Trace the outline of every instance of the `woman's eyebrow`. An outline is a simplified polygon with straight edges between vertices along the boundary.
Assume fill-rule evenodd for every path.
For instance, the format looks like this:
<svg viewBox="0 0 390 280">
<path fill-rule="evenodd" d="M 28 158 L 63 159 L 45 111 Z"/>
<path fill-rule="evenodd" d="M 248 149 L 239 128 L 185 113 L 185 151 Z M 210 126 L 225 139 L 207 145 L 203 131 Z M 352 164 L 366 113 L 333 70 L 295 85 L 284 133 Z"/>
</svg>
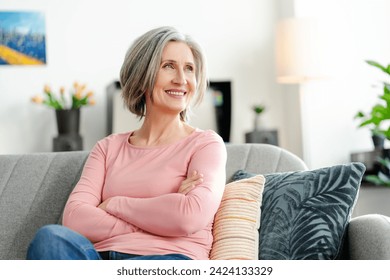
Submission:
<svg viewBox="0 0 390 280">
<path fill-rule="evenodd" d="M 164 59 L 166 60 L 162 60 L 161 63 L 165 63 L 169 62 L 172 63 L 177 64 L 179 63 L 175 60 L 169 59 Z M 195 66 L 195 63 L 193 62 L 185 62 L 186 66 L 187 65 Z"/>
</svg>

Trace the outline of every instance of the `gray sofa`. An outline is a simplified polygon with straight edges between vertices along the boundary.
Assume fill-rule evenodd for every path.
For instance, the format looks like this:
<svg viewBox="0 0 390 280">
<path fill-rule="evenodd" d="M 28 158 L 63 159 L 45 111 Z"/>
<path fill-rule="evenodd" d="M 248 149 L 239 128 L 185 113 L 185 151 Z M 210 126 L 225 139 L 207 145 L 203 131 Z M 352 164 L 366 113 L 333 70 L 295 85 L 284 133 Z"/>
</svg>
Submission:
<svg viewBox="0 0 390 280">
<path fill-rule="evenodd" d="M 72 152 L 42 153 L 14 155 L 0 155 L 0 260 L 24 259 L 27 247 L 37 229 L 46 224 L 60 223 L 63 208 L 70 192 L 77 182 L 88 154 L 86 151 Z M 284 149 L 275 146 L 264 144 L 227 144 L 228 157 L 227 168 L 227 181 L 230 181 L 233 175 L 237 170 L 244 169 L 250 172 L 265 174 L 269 173 L 302 170 L 307 170 L 306 166 L 302 160 Z M 344 246 L 344 256 L 348 259 L 390 259 L 390 224 L 387 217 L 380 215 L 367 215 L 354 218 L 349 222 L 348 233 Z"/>
</svg>

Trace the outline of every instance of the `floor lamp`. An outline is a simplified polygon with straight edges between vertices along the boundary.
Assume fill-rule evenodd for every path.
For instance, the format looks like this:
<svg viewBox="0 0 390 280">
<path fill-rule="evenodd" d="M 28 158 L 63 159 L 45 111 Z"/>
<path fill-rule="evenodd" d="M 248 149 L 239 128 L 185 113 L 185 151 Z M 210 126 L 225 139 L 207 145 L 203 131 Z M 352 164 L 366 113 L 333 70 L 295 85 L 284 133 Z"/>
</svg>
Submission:
<svg viewBox="0 0 390 280">
<path fill-rule="evenodd" d="M 310 81 L 322 77 L 319 73 L 320 46 L 318 32 L 317 24 L 313 19 L 305 18 L 288 18 L 279 21 L 277 25 L 276 36 L 276 56 L 277 82 L 283 84 L 293 84 L 298 85 L 298 105 L 296 117 L 300 119 L 297 121 L 301 126 L 297 128 L 298 134 L 292 135 L 299 139 L 295 142 L 300 142 L 300 150 L 298 153 L 310 167 L 310 161 L 309 150 L 307 146 L 308 133 L 307 128 L 306 121 L 309 116 L 305 113 L 305 84 Z"/>
</svg>

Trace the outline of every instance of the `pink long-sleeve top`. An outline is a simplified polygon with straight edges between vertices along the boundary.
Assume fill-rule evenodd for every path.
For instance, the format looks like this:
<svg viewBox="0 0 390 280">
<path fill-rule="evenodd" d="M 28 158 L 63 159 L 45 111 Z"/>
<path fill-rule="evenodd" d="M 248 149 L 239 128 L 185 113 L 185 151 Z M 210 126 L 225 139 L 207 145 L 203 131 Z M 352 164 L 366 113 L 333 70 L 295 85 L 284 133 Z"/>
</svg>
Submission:
<svg viewBox="0 0 390 280">
<path fill-rule="evenodd" d="M 214 216 L 219 206 L 225 186 L 226 149 L 221 137 L 213 131 L 196 129 L 192 134 L 172 144 L 162 146 L 148 147 L 135 146 L 127 142 L 131 133 L 114 134 L 99 141 L 91 151 L 85 165 L 80 179 L 70 196 L 64 209 L 63 224 L 68 227 L 82 234 L 92 241 L 97 251 L 106 251 L 110 250 L 139 255 L 179 253 L 184 254 L 194 259 L 208 259 L 212 243 L 212 227 Z M 195 170 L 203 174 L 203 182 L 184 195 L 178 192 L 181 182 Z M 105 211 L 97 207 L 104 201 L 111 197 Z"/>
</svg>

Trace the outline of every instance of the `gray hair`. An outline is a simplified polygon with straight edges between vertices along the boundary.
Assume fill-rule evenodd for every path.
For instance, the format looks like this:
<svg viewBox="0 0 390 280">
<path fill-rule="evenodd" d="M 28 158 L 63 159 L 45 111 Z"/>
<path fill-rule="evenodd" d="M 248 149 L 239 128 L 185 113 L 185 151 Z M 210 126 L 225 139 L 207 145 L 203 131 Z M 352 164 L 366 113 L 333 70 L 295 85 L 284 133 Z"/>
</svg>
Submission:
<svg viewBox="0 0 390 280">
<path fill-rule="evenodd" d="M 120 71 L 120 82 L 122 90 L 122 96 L 125 106 L 133 113 L 141 118 L 145 116 L 146 104 L 145 93 L 147 92 L 151 95 L 155 82 L 156 78 L 161 62 L 162 53 L 167 43 L 173 41 L 186 43 L 190 48 L 195 60 L 195 75 L 197 82 L 195 104 L 199 104 L 202 100 L 207 87 L 206 64 L 205 58 L 202 50 L 199 44 L 194 41 L 190 36 L 181 33 L 173 27 L 161 27 L 149 31 L 136 39 L 127 52 Z M 182 121 L 187 121 L 187 108 L 179 114 Z"/>
</svg>

